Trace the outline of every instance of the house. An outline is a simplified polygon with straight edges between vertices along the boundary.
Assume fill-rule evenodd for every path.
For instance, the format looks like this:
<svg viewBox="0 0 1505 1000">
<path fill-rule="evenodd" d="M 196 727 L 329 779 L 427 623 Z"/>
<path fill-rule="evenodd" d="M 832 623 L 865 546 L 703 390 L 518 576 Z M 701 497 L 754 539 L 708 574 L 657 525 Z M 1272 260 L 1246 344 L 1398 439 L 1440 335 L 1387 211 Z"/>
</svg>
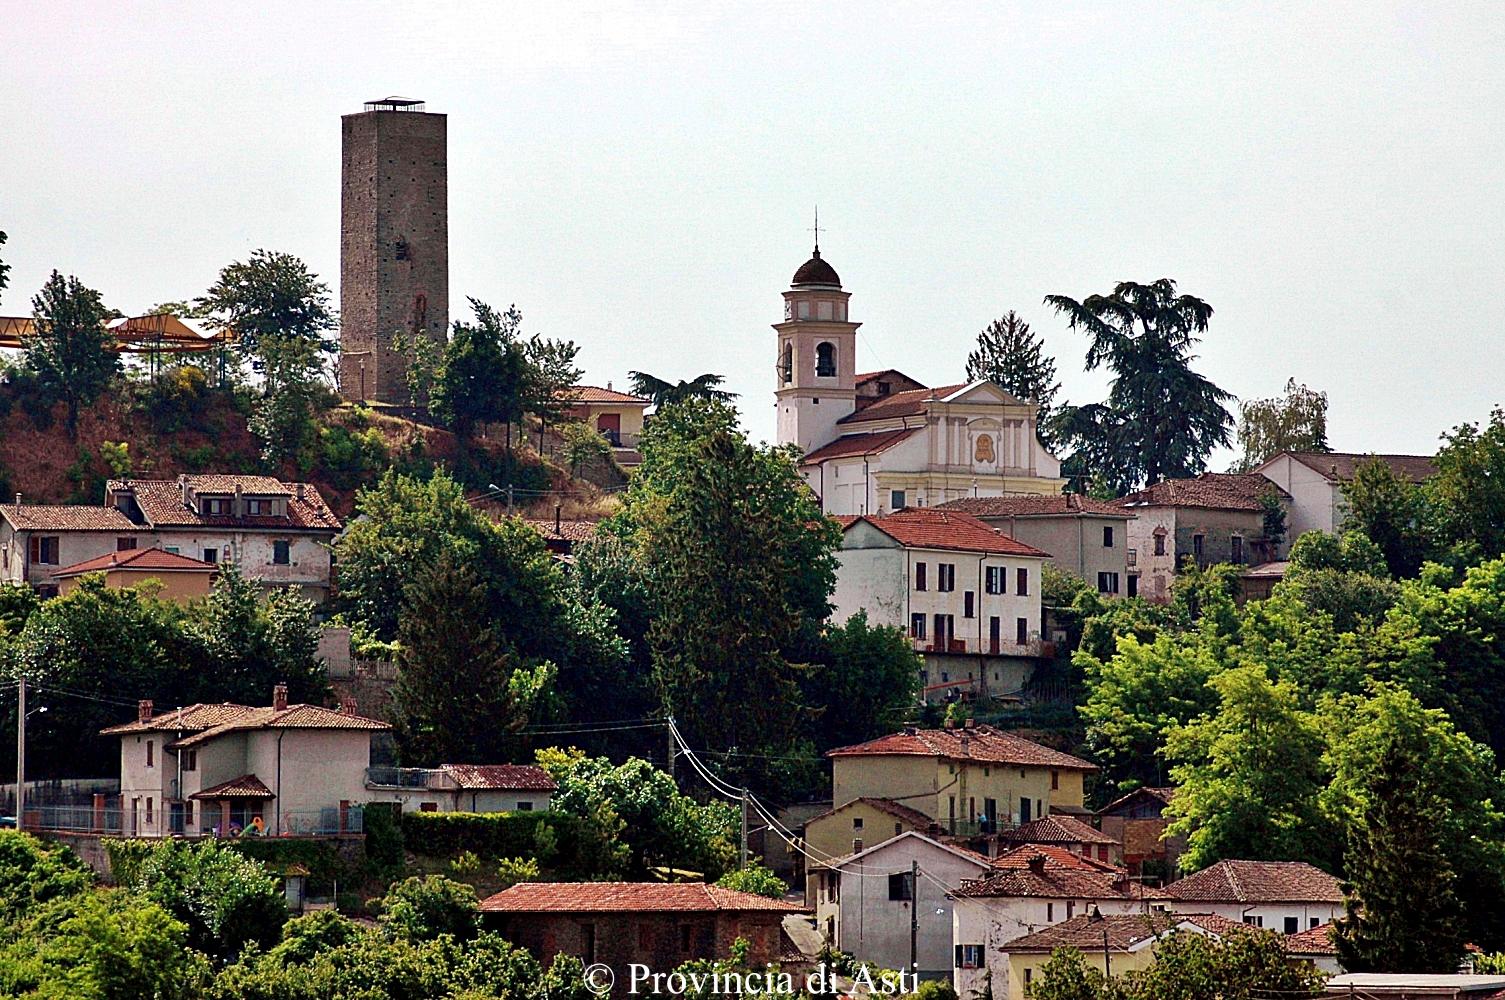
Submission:
<svg viewBox="0 0 1505 1000">
<path fill-rule="evenodd" d="M 899 801 L 939 823 L 946 835 L 987 838 L 1043 815 L 1058 806 L 1081 808 L 1083 800 L 1083 777 L 1098 769 L 1086 761 L 995 728 L 969 724 L 962 727 L 938 729 L 911 728 L 856 745 L 831 750 L 834 801 L 872 798 Z"/>
<path fill-rule="evenodd" d="M 1290 496 L 1287 536 L 1292 541 L 1305 532 L 1315 530 L 1333 533 L 1341 528 L 1346 516 L 1342 488 L 1353 480 L 1356 469 L 1366 461 L 1377 460 L 1389 466 L 1398 477 L 1417 484 L 1438 474 L 1434 457 L 1411 455 L 1382 455 L 1351 453 L 1280 452 L 1252 470 L 1278 485 Z"/>
<path fill-rule="evenodd" d="M 1371 1000 L 1498 1000 L 1505 995 L 1505 976 L 1497 975 L 1396 973 L 1348 973 L 1334 976 L 1326 982 L 1323 996 Z"/>
<path fill-rule="evenodd" d="M 996 996 L 1008 993 L 1010 941 L 1092 912 L 1113 916 L 1145 915 L 1157 910 L 1160 893 L 1130 878 L 1124 870 L 1048 845 L 1029 845 L 1013 849 L 995 858 L 993 871 L 984 878 L 964 884 L 952 891 L 955 948 L 953 982 L 960 996 L 980 995 L 989 981 Z"/>
<path fill-rule="evenodd" d="M 937 837 L 942 833 L 941 827 L 933 818 L 918 810 L 902 803 L 888 799 L 866 796 L 852 799 L 805 821 L 803 839 L 808 858 L 812 856 L 820 863 L 861 853 L 866 847 L 911 832 Z M 807 900 L 813 904 L 814 886 L 807 881 Z"/>
<path fill-rule="evenodd" d="M 1165 836 L 1171 820 L 1163 814 L 1175 793 L 1174 787 L 1141 787 L 1120 797 L 1097 812 L 1100 830 L 1120 844 L 1123 862 L 1132 876 L 1148 876 L 1165 882 L 1178 870 L 1180 857 L 1186 847 L 1185 835 Z"/>
<path fill-rule="evenodd" d="M 815 909 L 816 925 L 828 945 L 888 969 L 910 969 L 912 926 L 914 934 L 916 970 L 923 979 L 949 977 L 951 968 L 953 922 L 948 891 L 986 875 L 990 867 L 989 858 L 911 830 L 843 858 L 813 868 L 806 874 Z"/>
<path fill-rule="evenodd" d="M 1333 924 L 1328 923 L 1309 928 L 1294 934 L 1282 936 L 1281 942 L 1289 961 L 1309 963 L 1318 971 L 1330 976 L 1339 974 L 1343 971 L 1337 956 L 1337 948 L 1332 939 Z"/>
<path fill-rule="evenodd" d="M 316 602 L 328 596 L 331 578 L 330 544 L 342 525 L 313 486 L 254 475 L 194 475 L 171 480 L 109 480 L 103 505 L 22 505 L 0 505 L 0 582 L 24 583 L 51 597 L 60 592 L 59 570 L 117 552 L 153 547 L 215 565 L 233 561 L 244 576 L 267 586 L 292 586 Z"/>
<path fill-rule="evenodd" d="M 775 324 L 777 443 L 799 448 L 801 475 L 819 497 L 826 514 L 882 514 L 912 506 L 933 506 L 958 497 L 1059 493 L 1063 485 L 1059 463 L 1038 440 L 1036 404 L 1017 399 L 992 382 L 977 381 L 930 388 L 894 370 L 858 374 L 856 363 L 857 324 L 848 314 L 850 293 L 817 246 L 811 258 L 797 269 L 783 297 L 783 321 Z"/>
<path fill-rule="evenodd" d="M 1136 515 L 1128 527 L 1130 546 L 1136 553 L 1135 594 L 1157 602 L 1169 601 L 1175 572 L 1187 562 L 1204 567 L 1217 563 L 1240 565 L 1264 563 L 1278 558 L 1280 546 L 1266 539 L 1264 525 L 1266 506 L 1272 499 L 1287 507 L 1291 498 L 1281 488 L 1261 475 L 1205 473 L 1195 478 L 1163 481 L 1113 501 L 1113 505 Z"/>
<path fill-rule="evenodd" d="M 591 541 L 596 535 L 597 522 L 582 520 L 564 520 L 557 509 L 553 519 L 522 519 L 542 537 L 549 552 L 557 557 L 573 556 L 576 545 Z"/>
<path fill-rule="evenodd" d="M 60 595 L 70 592 L 84 576 L 93 573 L 103 574 L 106 587 L 117 589 L 138 586 L 151 580 L 160 585 L 159 597 L 182 603 L 209 595 L 219 570 L 217 565 L 153 547 L 108 553 L 55 571 L 52 575 Z"/>
<path fill-rule="evenodd" d="M 1020 542 L 1049 553 L 1046 562 L 1087 582 L 1103 595 L 1135 596 L 1136 552 L 1129 546 L 1128 525 L 1135 515 L 1110 503 L 1074 493 L 1036 496 L 969 497 L 945 502 L 938 509 L 967 513 Z"/>
<path fill-rule="evenodd" d="M 197 704 L 156 713 L 151 700 L 140 701 L 136 721 L 103 729 L 102 735 L 120 737 L 122 833 L 129 838 L 211 834 L 221 836 L 257 826 L 268 836 L 357 832 L 350 808 L 366 801 L 365 774 L 370 763 L 371 734 L 391 728 L 384 722 L 313 705 L 287 703 L 287 685 L 277 684 L 270 707 L 229 704 Z"/>
<path fill-rule="evenodd" d="M 886 515 L 837 518 L 843 529 L 833 598 L 833 620 L 839 623 L 864 610 L 870 623 L 907 629 L 917 650 L 924 654 L 926 697 L 950 697 L 1016 694 L 1027 684 L 1037 658 L 1054 652 L 1042 639 L 1041 573 L 1046 553 L 1019 542 L 967 514 L 930 508 L 908 508 Z"/>
<path fill-rule="evenodd" d="M 609 381 L 606 387 L 581 385 L 565 391 L 560 396 L 570 404 L 564 415 L 567 420 L 584 423 L 598 431 L 611 444 L 618 466 L 631 467 L 641 464 L 641 456 L 637 451 L 644 425 L 644 415 L 651 402 L 648 398 L 616 391 Z"/>
<path fill-rule="evenodd" d="M 1260 928 L 1272 929 L 1288 935 L 1332 922 L 1343 914 L 1344 897 L 1339 880 L 1308 863 L 1226 860 L 1164 886 L 1167 910 L 1178 913 L 1210 913 Z"/>
<path fill-rule="evenodd" d="M 1277 560 L 1256 565 L 1245 571 L 1239 576 L 1237 596 L 1240 602 L 1268 599 L 1272 594 L 1275 585 L 1282 582 L 1290 564 L 1284 560 Z"/>
<path fill-rule="evenodd" d="M 371 767 L 367 771 L 365 784 L 372 802 L 395 802 L 405 810 L 423 811 L 489 813 L 547 810 L 557 785 L 542 768 L 531 765 L 501 764 L 486 765 L 466 764 L 444 764 L 432 769 L 385 767 Z"/>
<path fill-rule="evenodd" d="M 726 958 L 738 937 L 748 941 L 748 964 L 754 968 L 780 959 L 790 948 L 781 926 L 784 915 L 804 911 L 798 905 L 703 883 L 670 883 L 579 882 L 575 883 L 520 883 L 487 898 L 480 905 L 483 924 L 532 953 L 540 962 L 549 963 L 557 953 L 575 956 L 587 965 L 603 963 L 616 973 L 618 991 L 624 993 L 630 966 L 636 963 L 666 974 L 687 961 Z"/>
<path fill-rule="evenodd" d="M 1016 845 L 1031 844 L 1049 845 L 1062 848 L 1074 854 L 1107 863 L 1116 863 L 1122 847 L 1115 838 L 1072 815 L 1053 814 L 1035 819 L 1000 834 L 1000 839 L 1003 843 Z"/>
</svg>

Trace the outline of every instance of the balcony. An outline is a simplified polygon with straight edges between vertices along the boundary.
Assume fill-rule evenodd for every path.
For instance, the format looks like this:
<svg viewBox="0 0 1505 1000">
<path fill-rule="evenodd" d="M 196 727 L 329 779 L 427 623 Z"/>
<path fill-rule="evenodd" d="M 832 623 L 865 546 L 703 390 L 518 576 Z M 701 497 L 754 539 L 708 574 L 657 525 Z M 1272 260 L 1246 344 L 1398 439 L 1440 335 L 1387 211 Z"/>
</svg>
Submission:
<svg viewBox="0 0 1505 1000">
<path fill-rule="evenodd" d="M 368 788 L 378 789 L 411 790 L 456 790 L 459 786 L 453 777 L 446 772 L 436 769 L 391 767 L 367 767 L 366 772 L 365 783 Z"/>
<path fill-rule="evenodd" d="M 1024 642 L 971 638 L 953 638 L 940 643 L 921 638 L 911 638 L 913 648 L 918 652 L 930 654 L 961 655 L 979 655 L 1052 658 L 1055 654 L 1055 643 L 1041 638 L 1038 633 L 1034 633 Z"/>
</svg>

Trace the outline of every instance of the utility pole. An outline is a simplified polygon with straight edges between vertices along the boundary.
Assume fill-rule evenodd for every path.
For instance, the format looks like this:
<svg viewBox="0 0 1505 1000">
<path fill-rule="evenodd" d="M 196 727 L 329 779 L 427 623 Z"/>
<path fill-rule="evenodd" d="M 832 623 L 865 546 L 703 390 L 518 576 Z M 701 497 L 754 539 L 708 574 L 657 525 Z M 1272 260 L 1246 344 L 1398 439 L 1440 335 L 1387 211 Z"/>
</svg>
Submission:
<svg viewBox="0 0 1505 1000">
<path fill-rule="evenodd" d="M 666 771 L 672 781 L 675 777 L 675 764 L 677 752 L 677 748 L 671 719 L 666 719 L 667 754 L 666 759 Z"/>
<path fill-rule="evenodd" d="M 509 483 L 506 489 L 507 503 L 507 513 L 509 517 L 514 515 L 514 491 L 513 484 Z"/>
<path fill-rule="evenodd" d="M 1111 978 L 1111 972 L 1108 929 L 1104 928 L 1102 932 L 1103 940 L 1104 972 L 1105 979 Z"/>
<path fill-rule="evenodd" d="M 911 908 L 910 931 L 910 971 L 917 978 L 918 973 L 917 948 L 919 895 L 918 882 L 919 865 L 917 860 L 912 860 L 910 878 Z"/>
<path fill-rule="evenodd" d="M 18 690 L 17 759 L 16 810 L 16 831 L 24 829 L 25 809 L 25 761 L 27 705 L 26 707 L 27 683 L 24 673 L 19 677 Z"/>
<path fill-rule="evenodd" d="M 747 869 L 749 856 L 749 837 L 748 790 L 744 787 L 741 791 L 741 849 L 740 853 L 741 869 Z"/>
</svg>

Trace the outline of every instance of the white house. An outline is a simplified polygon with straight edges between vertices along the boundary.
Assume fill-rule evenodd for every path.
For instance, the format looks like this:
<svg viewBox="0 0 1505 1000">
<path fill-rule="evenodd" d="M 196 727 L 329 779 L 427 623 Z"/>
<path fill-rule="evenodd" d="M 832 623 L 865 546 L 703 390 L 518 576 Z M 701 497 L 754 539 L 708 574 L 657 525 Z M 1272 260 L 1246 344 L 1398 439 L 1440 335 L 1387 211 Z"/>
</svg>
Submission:
<svg viewBox="0 0 1505 1000">
<path fill-rule="evenodd" d="M 904 628 L 925 658 L 927 694 L 978 693 L 1008 694 L 1019 691 L 1028 679 L 1035 658 L 1050 652 L 1042 641 L 1041 571 L 1048 554 L 1020 542 L 968 514 L 927 508 L 908 508 L 888 515 L 837 518 L 844 524 L 838 563 L 833 619 L 839 623 L 864 610 L 870 623 Z"/>
<path fill-rule="evenodd" d="M 484 813 L 547 810 L 557 785 L 542 768 L 531 765 L 502 764 L 498 765 L 445 764 L 435 769 L 379 767 L 370 768 L 366 779 L 371 802 L 398 802 L 404 810 Z"/>
<path fill-rule="evenodd" d="M 1280 452 L 1253 470 L 1278 485 L 1290 495 L 1287 537 L 1293 541 L 1305 532 L 1314 530 L 1332 533 L 1341 528 L 1346 516 L 1342 487 L 1353 480 L 1356 469 L 1367 461 L 1378 460 L 1388 465 L 1398 477 L 1417 484 L 1438 472 L 1433 457 L 1410 455 L 1369 455 L 1348 453 Z"/>
<path fill-rule="evenodd" d="M 1225 860 L 1163 887 L 1166 909 L 1181 914 L 1210 913 L 1257 927 L 1292 935 L 1331 922 L 1343 914 L 1344 897 L 1339 880 L 1308 863 Z"/>
<path fill-rule="evenodd" d="M 1040 845 L 1024 845 L 994 858 L 992 873 L 987 878 L 962 885 L 953 892 L 954 986 L 962 997 L 983 995 L 989 982 L 995 996 L 1010 995 L 1008 954 L 1010 941 L 1093 911 L 1110 916 L 1150 913 L 1162 907 L 1160 892 L 1131 879 L 1122 869 L 1075 854 L 1063 848 Z"/>
<path fill-rule="evenodd" d="M 830 514 L 879 514 L 911 506 L 931 506 L 960 497 L 1060 493 L 1060 462 L 1046 451 L 1037 437 L 1037 407 L 984 380 L 929 388 L 895 370 L 857 374 L 855 337 L 860 324 L 849 319 L 847 293 L 833 267 L 821 255 L 817 244 L 812 258 L 797 270 L 784 297 L 784 321 L 773 325 L 776 332 L 776 402 L 778 443 L 796 445 L 804 455 L 800 471 Z"/>
<path fill-rule="evenodd" d="M 121 743 L 121 819 L 123 835 L 133 837 L 211 834 L 224 835 L 256 825 L 267 835 L 353 832 L 349 809 L 368 800 L 365 784 L 372 733 L 389 729 L 385 722 L 308 704 L 287 704 L 287 686 L 278 684 L 268 708 L 229 704 L 197 704 L 157 713 L 148 699 L 139 703 L 137 721 L 104 729 L 101 735 L 118 736 Z"/>
<path fill-rule="evenodd" d="M 943 978 L 950 972 L 952 949 L 952 903 L 946 894 L 967 880 L 982 877 L 989 869 L 988 859 L 971 851 L 941 843 L 922 834 L 910 831 L 828 864 L 810 867 L 809 877 L 816 880 L 814 903 L 817 927 L 830 945 L 888 969 L 910 968 L 911 919 L 915 920 L 916 957 L 920 974 L 926 978 Z M 917 864 L 918 880 L 912 875 Z"/>
</svg>

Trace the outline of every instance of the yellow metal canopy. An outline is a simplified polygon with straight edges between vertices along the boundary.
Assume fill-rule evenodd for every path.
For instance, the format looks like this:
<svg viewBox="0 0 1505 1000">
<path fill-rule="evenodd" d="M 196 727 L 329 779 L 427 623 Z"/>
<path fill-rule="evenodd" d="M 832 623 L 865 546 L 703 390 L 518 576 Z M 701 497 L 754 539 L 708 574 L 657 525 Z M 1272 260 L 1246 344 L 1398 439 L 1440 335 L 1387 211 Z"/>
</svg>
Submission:
<svg viewBox="0 0 1505 1000">
<path fill-rule="evenodd" d="M 227 328 L 205 329 L 200 323 L 164 313 L 114 319 L 105 325 L 114 338 L 114 349 L 119 352 L 142 353 L 188 353 L 209 351 L 234 340 L 233 332 Z M 37 332 L 32 317 L 0 317 L 0 348 L 20 348 L 25 346 L 25 341 Z"/>
</svg>

